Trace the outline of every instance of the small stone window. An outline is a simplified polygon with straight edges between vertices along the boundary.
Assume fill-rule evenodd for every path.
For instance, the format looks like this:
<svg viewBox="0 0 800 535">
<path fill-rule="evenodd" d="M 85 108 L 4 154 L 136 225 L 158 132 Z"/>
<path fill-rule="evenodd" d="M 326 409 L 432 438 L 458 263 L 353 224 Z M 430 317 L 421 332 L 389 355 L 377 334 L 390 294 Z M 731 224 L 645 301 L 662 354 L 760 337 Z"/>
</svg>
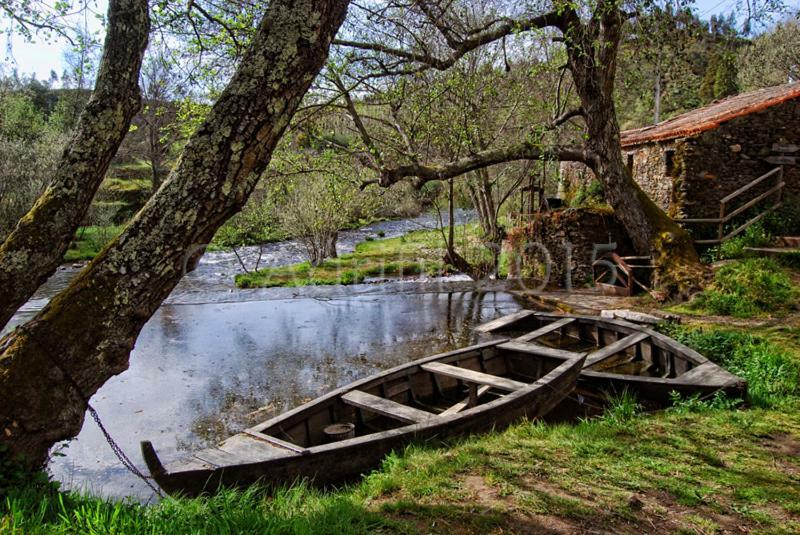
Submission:
<svg viewBox="0 0 800 535">
<path fill-rule="evenodd" d="M 674 169 L 674 156 L 675 152 L 673 149 L 665 150 L 664 156 L 665 172 L 666 176 L 672 176 Z"/>
<path fill-rule="evenodd" d="M 634 159 L 634 154 L 632 153 L 628 153 L 627 156 L 627 163 L 626 163 L 628 170 L 631 174 L 633 173 Z"/>
</svg>

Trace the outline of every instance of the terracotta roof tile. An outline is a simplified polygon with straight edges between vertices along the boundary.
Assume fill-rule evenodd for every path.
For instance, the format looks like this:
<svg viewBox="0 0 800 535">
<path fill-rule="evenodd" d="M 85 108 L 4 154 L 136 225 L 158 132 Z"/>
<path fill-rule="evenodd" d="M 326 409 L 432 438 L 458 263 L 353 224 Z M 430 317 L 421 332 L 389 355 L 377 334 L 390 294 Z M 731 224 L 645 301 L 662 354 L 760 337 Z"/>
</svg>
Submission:
<svg viewBox="0 0 800 535">
<path fill-rule="evenodd" d="M 649 142 L 660 141 L 691 136 L 716 128 L 721 124 L 732 119 L 750 114 L 790 100 L 800 98 L 800 82 L 762 89 L 728 98 L 713 103 L 705 107 L 690 111 L 658 124 L 636 129 L 628 130 L 621 133 L 621 143 L 623 147 L 632 146 Z"/>
</svg>

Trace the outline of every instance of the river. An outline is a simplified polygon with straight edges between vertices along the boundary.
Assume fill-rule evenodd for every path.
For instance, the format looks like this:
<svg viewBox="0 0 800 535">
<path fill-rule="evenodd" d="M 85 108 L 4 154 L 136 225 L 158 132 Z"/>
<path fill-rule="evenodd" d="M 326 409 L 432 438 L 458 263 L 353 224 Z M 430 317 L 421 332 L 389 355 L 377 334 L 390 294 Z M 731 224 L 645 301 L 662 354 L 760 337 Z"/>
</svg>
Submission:
<svg viewBox="0 0 800 535">
<path fill-rule="evenodd" d="M 328 287 L 239 290 L 232 283 L 233 275 L 242 269 L 232 252 L 207 252 L 194 272 L 189 273 L 142 330 L 131 356 L 129 369 L 106 383 L 91 400 L 112 437 L 137 465 L 142 466 L 138 442 L 151 439 L 163 458 L 168 460 L 186 451 L 211 445 L 243 428 L 280 413 L 332 389 L 400 363 L 475 342 L 474 325 L 520 309 L 514 298 L 498 289 L 477 286 L 461 277 Z M 48 468 L 64 488 L 84 490 L 97 495 L 148 500 L 153 496 L 145 484 L 124 469 L 112 452 L 96 423 L 88 416 L 77 438 L 59 447 Z M 409 231 L 435 225 L 435 220 L 428 215 L 411 219 L 383 222 L 340 234 L 339 253 L 349 252 L 368 236 L 397 237 Z M 17 315 L 16 324 L 35 314 L 78 271 L 74 267 L 60 270 Z M 301 261 L 301 249 L 295 241 L 264 245 L 261 265 L 277 265 Z M 246 264 L 253 263 L 259 248 L 249 248 L 239 252 Z M 459 213 L 461 222 L 470 217 L 469 213 Z"/>
</svg>

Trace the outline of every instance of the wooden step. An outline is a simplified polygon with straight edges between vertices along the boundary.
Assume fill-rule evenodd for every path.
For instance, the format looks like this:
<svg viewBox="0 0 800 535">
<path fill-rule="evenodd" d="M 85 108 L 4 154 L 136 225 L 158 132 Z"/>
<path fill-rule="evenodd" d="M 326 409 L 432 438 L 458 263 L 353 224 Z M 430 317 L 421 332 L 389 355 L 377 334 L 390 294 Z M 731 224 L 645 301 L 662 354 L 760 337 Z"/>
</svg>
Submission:
<svg viewBox="0 0 800 535">
<path fill-rule="evenodd" d="M 423 370 L 442 375 L 455 378 L 466 382 L 491 386 L 500 390 L 512 392 L 528 386 L 528 384 L 501 377 L 459 367 L 437 362 L 431 362 L 421 366 Z"/>
<path fill-rule="evenodd" d="M 643 332 L 637 332 L 616 341 L 591 353 L 587 357 L 584 368 L 588 368 L 606 359 L 610 358 L 620 352 L 650 337 L 650 335 Z"/>
<path fill-rule="evenodd" d="M 562 319 L 555 321 L 536 330 L 519 337 L 515 339 L 515 341 L 524 342 L 528 342 L 562 328 L 574 322 L 576 318 L 562 318 Z"/>
<path fill-rule="evenodd" d="M 401 421 L 405 423 L 416 423 L 423 422 L 436 416 L 435 414 L 412 407 L 358 390 L 354 390 L 347 393 L 341 397 L 342 401 L 350 405 Z"/>
</svg>

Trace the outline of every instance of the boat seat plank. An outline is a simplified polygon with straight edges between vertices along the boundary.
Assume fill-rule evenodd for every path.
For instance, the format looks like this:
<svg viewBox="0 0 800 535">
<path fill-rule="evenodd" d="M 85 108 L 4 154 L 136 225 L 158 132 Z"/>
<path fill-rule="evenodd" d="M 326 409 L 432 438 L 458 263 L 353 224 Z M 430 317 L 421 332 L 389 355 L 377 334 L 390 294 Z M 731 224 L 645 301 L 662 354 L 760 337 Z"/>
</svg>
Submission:
<svg viewBox="0 0 800 535">
<path fill-rule="evenodd" d="M 587 357 L 584 368 L 590 367 L 606 359 L 610 358 L 620 352 L 650 337 L 650 334 L 643 332 L 636 332 L 618 340 L 589 354 Z"/>
<path fill-rule="evenodd" d="M 441 416 L 447 416 L 458 413 L 464 409 L 469 405 L 470 400 L 469 396 L 462 401 L 455 404 L 445 410 L 438 415 Z M 488 385 L 484 385 L 477 389 L 477 398 L 479 398 L 486 394 L 492 387 Z"/>
<path fill-rule="evenodd" d="M 502 390 L 512 392 L 523 388 L 529 386 L 528 384 L 506 378 L 454 366 L 438 362 L 432 362 L 421 365 L 423 370 L 451 377 L 465 381 L 490 386 Z"/>
<path fill-rule="evenodd" d="M 538 356 L 542 356 L 564 360 L 568 360 L 584 356 L 586 352 L 575 352 L 561 349 L 553 348 L 530 342 L 517 341 L 518 339 L 498 345 L 498 348 L 501 349 L 530 354 Z"/>
<path fill-rule="evenodd" d="M 536 330 L 519 337 L 515 339 L 515 341 L 524 342 L 528 342 L 562 328 L 574 322 L 576 318 L 563 318 L 554 322 L 544 326 Z"/>
<path fill-rule="evenodd" d="M 519 312 L 501 317 L 480 325 L 475 328 L 475 331 L 487 333 L 494 332 L 523 319 L 536 314 L 536 312 L 529 310 L 521 310 Z"/>
<path fill-rule="evenodd" d="M 345 394 L 341 397 L 342 401 L 353 406 L 392 418 L 407 423 L 416 423 L 425 421 L 436 416 L 435 414 L 412 407 L 358 390 L 354 390 Z"/>
</svg>

